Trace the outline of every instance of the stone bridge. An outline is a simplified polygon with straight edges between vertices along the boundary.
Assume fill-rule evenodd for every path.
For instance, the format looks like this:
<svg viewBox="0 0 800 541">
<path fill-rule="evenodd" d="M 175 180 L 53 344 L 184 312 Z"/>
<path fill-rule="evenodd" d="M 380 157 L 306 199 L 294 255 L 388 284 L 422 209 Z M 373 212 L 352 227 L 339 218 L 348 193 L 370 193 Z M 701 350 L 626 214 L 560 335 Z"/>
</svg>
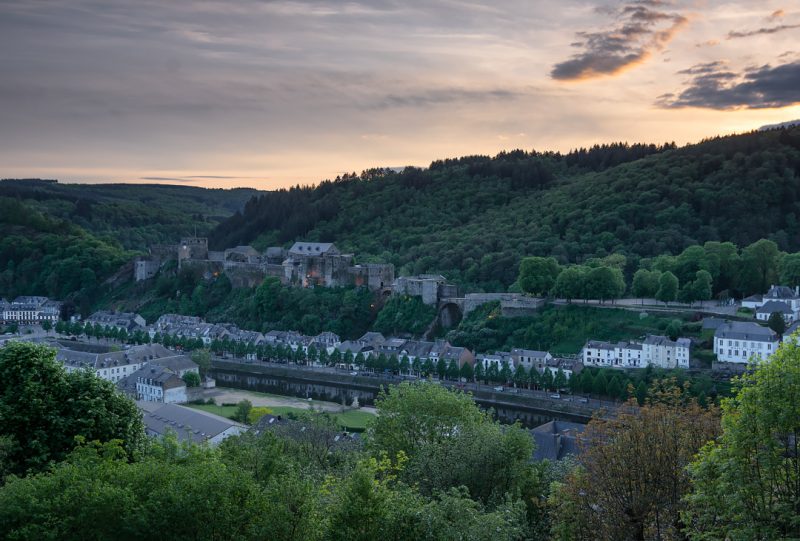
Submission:
<svg viewBox="0 0 800 541">
<path fill-rule="evenodd" d="M 463 318 L 480 306 L 486 303 L 500 301 L 501 312 L 504 317 L 515 317 L 531 315 L 544 305 L 544 299 L 513 293 L 475 293 L 468 294 L 464 297 L 450 297 L 441 299 L 438 304 L 438 320 L 443 328 L 451 328 L 457 326 Z"/>
</svg>

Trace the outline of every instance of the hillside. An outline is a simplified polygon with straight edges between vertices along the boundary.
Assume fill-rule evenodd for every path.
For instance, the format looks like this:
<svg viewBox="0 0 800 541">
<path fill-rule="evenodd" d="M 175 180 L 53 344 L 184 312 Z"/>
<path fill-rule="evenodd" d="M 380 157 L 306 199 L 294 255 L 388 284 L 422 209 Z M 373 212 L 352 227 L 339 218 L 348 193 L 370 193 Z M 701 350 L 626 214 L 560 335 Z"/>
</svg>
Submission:
<svg viewBox="0 0 800 541">
<path fill-rule="evenodd" d="M 530 255 L 553 255 L 563 264 L 616 253 L 627 255 L 630 268 L 637 268 L 638 258 L 680 252 L 688 246 L 711 240 L 732 241 L 742 247 L 764 237 L 775 241 L 781 250 L 800 251 L 800 127 L 712 139 L 687 147 L 621 144 L 583 149 L 567 154 L 514 151 L 491 158 L 480 156 L 433 162 L 428 169 L 407 168 L 401 172 L 374 170 L 326 181 L 315 187 L 300 187 L 261 194 L 211 232 L 211 243 L 217 247 L 253 242 L 257 247 L 288 243 L 297 238 L 315 241 L 335 241 L 340 248 L 357 253 L 365 260 L 376 259 L 394 262 L 399 274 L 438 272 L 467 287 L 501 291 L 516 280 L 520 258 Z"/>
<path fill-rule="evenodd" d="M 144 250 L 151 244 L 175 242 L 180 235 L 206 234 L 219 223 L 241 209 L 250 198 L 259 194 L 257 190 L 246 188 L 227 190 L 168 185 L 98 184 L 64 184 L 53 181 L 33 179 L 8 179 L 0 181 L 0 198 L 11 198 L 20 201 L 57 220 L 65 220 L 96 235 L 112 237 L 127 249 Z"/>
</svg>

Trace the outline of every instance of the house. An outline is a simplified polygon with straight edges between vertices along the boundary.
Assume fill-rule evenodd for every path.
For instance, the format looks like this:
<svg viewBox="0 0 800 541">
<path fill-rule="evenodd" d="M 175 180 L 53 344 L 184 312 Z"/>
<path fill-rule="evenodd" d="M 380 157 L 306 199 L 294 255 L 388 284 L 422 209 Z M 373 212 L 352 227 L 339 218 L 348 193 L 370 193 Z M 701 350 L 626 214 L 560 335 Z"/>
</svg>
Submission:
<svg viewBox="0 0 800 541">
<path fill-rule="evenodd" d="M 585 430 L 586 425 L 562 421 L 552 420 L 529 431 L 536 442 L 533 458 L 534 461 L 549 460 L 553 461 L 560 460 L 569 455 L 580 455 L 580 447 L 578 443 L 578 436 Z"/>
<path fill-rule="evenodd" d="M 511 355 L 515 366 L 522 364 L 528 372 L 532 367 L 536 367 L 540 372 L 549 360 L 553 358 L 549 352 L 523 349 L 511 349 Z"/>
<path fill-rule="evenodd" d="M 475 357 L 475 363 L 481 365 L 484 371 L 484 373 L 492 367 L 495 367 L 499 372 L 506 364 L 512 371 L 514 362 L 510 352 L 499 351 L 492 354 L 477 354 Z"/>
<path fill-rule="evenodd" d="M 6 323 L 34 324 L 46 321 L 53 323 L 57 322 L 60 317 L 61 302 L 56 301 L 52 301 L 46 297 L 40 296 L 19 296 L 9 303 L 5 301 L 0 317 Z"/>
<path fill-rule="evenodd" d="M 312 338 L 312 345 L 319 351 L 325 350 L 329 355 L 342 343 L 340 337 L 334 333 L 325 331 Z"/>
<path fill-rule="evenodd" d="M 770 329 L 753 322 L 743 322 L 733 321 L 721 326 L 715 331 L 713 352 L 717 355 L 718 361 L 723 362 L 746 364 L 752 357 L 758 360 L 764 360 L 775 352 L 779 344 L 777 334 Z"/>
<path fill-rule="evenodd" d="M 355 341 L 363 346 L 367 347 L 368 346 L 373 348 L 373 350 L 377 350 L 380 347 L 386 342 L 386 338 L 380 333 L 376 332 L 367 332 L 361 337 Z"/>
<path fill-rule="evenodd" d="M 584 365 L 613 367 L 618 368 L 643 368 L 651 365 L 663 368 L 689 368 L 691 343 L 690 339 L 682 338 L 673 341 L 664 336 L 648 335 L 642 343 L 634 342 L 620 342 L 613 344 L 608 342 L 589 340 L 582 350 L 581 357 Z"/>
<path fill-rule="evenodd" d="M 85 321 L 91 324 L 118 330 L 125 330 L 129 335 L 137 330 L 144 330 L 146 327 L 146 322 L 142 316 L 135 313 L 107 311 L 103 310 L 94 313 Z"/>
<path fill-rule="evenodd" d="M 690 357 L 691 341 L 686 338 L 678 338 L 675 342 L 664 336 L 648 335 L 642 345 L 643 351 L 643 361 L 645 366 L 650 365 L 666 369 L 679 368 L 688 369 L 690 364 Z"/>
<path fill-rule="evenodd" d="M 759 294 L 755 294 L 742 299 L 742 307 L 748 309 L 755 310 L 759 308 L 763 303 L 763 295 Z"/>
<path fill-rule="evenodd" d="M 756 311 L 756 320 L 767 322 L 773 313 L 780 313 L 784 319 L 785 323 L 789 324 L 797 320 L 797 312 L 792 309 L 789 304 L 783 301 L 769 300 L 760 306 Z"/>
<path fill-rule="evenodd" d="M 170 432 L 174 432 L 180 441 L 190 440 L 196 443 L 207 443 L 211 445 L 217 445 L 225 439 L 246 432 L 248 428 L 241 424 L 207 412 L 169 403 L 164 405 L 151 402 L 138 401 L 137 404 L 141 409 L 146 432 L 151 437 L 162 437 Z"/>
<path fill-rule="evenodd" d="M 128 377 L 135 382 L 136 399 L 151 402 L 159 402 L 167 404 L 174 403 L 187 403 L 187 387 L 181 376 L 169 369 L 154 362 L 139 369 Z"/>
</svg>

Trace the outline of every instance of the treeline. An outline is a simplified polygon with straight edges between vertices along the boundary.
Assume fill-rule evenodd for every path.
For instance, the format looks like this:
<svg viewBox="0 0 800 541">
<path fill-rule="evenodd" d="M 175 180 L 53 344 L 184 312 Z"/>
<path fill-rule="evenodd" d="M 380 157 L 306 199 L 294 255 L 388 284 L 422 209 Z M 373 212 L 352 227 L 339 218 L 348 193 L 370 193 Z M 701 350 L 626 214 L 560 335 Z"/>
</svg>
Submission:
<svg viewBox="0 0 800 541">
<path fill-rule="evenodd" d="M 740 250 L 734 243 L 710 241 L 701 246 L 690 246 L 677 255 L 661 255 L 655 258 L 637 259 L 638 267 L 628 282 L 625 273 L 631 271 L 631 263 L 623 254 L 613 254 L 601 259 L 592 259 L 581 265 L 560 266 L 555 258 L 529 257 L 522 260 L 516 285 L 523 291 L 537 295 L 552 296 L 569 300 L 584 299 L 614 300 L 628 294 L 634 297 L 651 298 L 664 302 L 678 301 L 689 304 L 701 300 L 739 298 L 757 293 L 763 294 L 773 285 L 781 284 L 792 287 L 800 285 L 800 253 L 784 253 L 774 241 L 762 239 Z"/>
<path fill-rule="evenodd" d="M 87 312 L 102 293 L 102 283 L 131 258 L 132 254 L 123 250 L 113 239 L 101 239 L 68 222 L 51 218 L 28 206 L 11 199 L 0 197 L 0 297 L 13 298 L 19 295 L 41 295 L 61 300 L 71 300 Z"/>
<path fill-rule="evenodd" d="M 714 139 L 690 146 L 610 145 L 567 154 L 512 151 L 492 157 L 474 156 L 433 162 L 428 169 L 408 168 L 399 172 L 381 169 L 345 175 L 314 187 L 300 187 L 266 193 L 250 201 L 242 213 L 217 226 L 210 239 L 218 247 L 249 243 L 262 247 L 302 239 L 332 242 L 367 259 L 379 259 L 395 264 L 399 274 L 440 273 L 467 289 L 504 290 L 518 278 L 520 256 L 554 257 L 560 265 L 581 264 L 617 253 L 626 257 L 631 274 L 640 266 L 639 259 L 680 254 L 684 249 L 711 241 L 747 246 L 763 238 L 774 242 L 782 252 L 800 251 L 800 127 Z"/>
<path fill-rule="evenodd" d="M 51 349 L 18 342 L 0 349 L 0 535 L 9 539 L 150 538 L 155 530 L 159 537 L 182 539 L 264 539 L 338 541 L 429 539 L 588 541 L 598 539 L 792 539 L 800 537 L 795 504 L 800 494 L 795 436 L 800 430 L 800 387 L 800 348 L 788 344 L 738 382 L 735 398 L 724 401 L 721 411 L 712 405 L 704 409 L 675 379 L 654 379 L 641 405 L 632 399 L 611 418 L 595 417 L 579 437 L 580 455 L 557 462 L 531 462 L 535 441 L 520 425 L 503 426 L 477 407 L 469 395 L 424 382 L 389 387 L 376 401 L 377 413 L 359 445 L 345 442 L 336 421 L 325 413 L 296 419 L 289 424 L 229 437 L 217 447 L 178 442 L 174 433 L 156 441 L 147 438 L 135 405 L 89 371 L 66 374 Z"/>
<path fill-rule="evenodd" d="M 55 181 L 32 179 L 6 179 L 0 181 L 0 197 L 16 201 L 22 208 L 29 207 L 48 217 L 69 222 L 95 235 L 113 238 L 126 249 L 145 252 L 151 244 L 176 244 L 181 236 L 196 234 L 205 235 L 220 222 L 243 208 L 246 201 L 259 191 L 246 188 L 228 190 L 169 185 L 91 184 L 61 184 Z"/>
</svg>

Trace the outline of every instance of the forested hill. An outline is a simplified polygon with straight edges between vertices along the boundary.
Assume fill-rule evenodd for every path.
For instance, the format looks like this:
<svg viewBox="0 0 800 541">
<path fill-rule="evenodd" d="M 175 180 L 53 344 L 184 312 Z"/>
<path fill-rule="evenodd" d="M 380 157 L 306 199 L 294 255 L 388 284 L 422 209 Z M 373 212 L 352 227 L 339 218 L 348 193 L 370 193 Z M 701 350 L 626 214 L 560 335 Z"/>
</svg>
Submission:
<svg viewBox="0 0 800 541">
<path fill-rule="evenodd" d="M 402 171 L 372 170 L 327 181 L 315 187 L 300 187 L 262 194 L 250 200 L 242 211 L 219 225 L 210 236 L 215 247 L 252 243 L 258 247 L 288 243 L 295 239 L 336 242 L 340 248 L 371 258 L 394 262 L 400 273 L 439 272 L 462 284 L 493 290 L 504 288 L 516 280 L 519 260 L 526 255 L 552 255 L 564 264 L 615 253 L 625 254 L 634 269 L 638 258 L 679 252 L 690 245 L 711 240 L 732 241 L 742 247 L 761 238 L 773 239 L 782 250 L 800 251 L 800 127 L 716 138 L 686 147 L 618 144 L 584 149 L 567 154 L 514 151 L 491 157 L 476 156 L 433 162 L 428 169 L 408 168 Z"/>
<path fill-rule="evenodd" d="M 9 198 L 36 209 L 44 215 L 57 220 L 65 220 L 97 235 L 112 237 L 127 249 L 144 250 L 151 244 L 176 242 L 180 235 L 205 234 L 222 221 L 243 208 L 246 201 L 258 194 L 257 190 L 246 188 L 227 190 L 170 185 L 98 184 L 64 184 L 50 180 L 28 179 L 7 179 L 0 181 L 0 198 Z"/>
</svg>

